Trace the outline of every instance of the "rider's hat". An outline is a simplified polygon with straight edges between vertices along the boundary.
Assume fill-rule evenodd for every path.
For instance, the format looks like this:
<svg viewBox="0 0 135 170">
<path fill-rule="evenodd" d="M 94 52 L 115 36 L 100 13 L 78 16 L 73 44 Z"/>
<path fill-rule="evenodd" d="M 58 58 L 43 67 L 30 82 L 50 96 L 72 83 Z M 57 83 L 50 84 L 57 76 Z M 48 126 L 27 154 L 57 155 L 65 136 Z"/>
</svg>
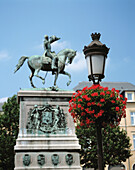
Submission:
<svg viewBox="0 0 135 170">
<path fill-rule="evenodd" d="M 44 37 L 45 39 L 48 38 L 48 35 L 45 35 Z"/>
</svg>

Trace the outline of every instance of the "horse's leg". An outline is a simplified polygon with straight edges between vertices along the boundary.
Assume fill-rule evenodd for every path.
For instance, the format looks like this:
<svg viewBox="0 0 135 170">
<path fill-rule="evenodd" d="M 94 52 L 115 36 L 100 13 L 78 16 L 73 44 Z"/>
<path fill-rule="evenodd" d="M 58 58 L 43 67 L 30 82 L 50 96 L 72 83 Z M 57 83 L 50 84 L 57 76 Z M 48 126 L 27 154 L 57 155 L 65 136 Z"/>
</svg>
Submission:
<svg viewBox="0 0 135 170">
<path fill-rule="evenodd" d="M 60 73 L 66 75 L 69 77 L 69 81 L 67 82 L 67 86 L 69 86 L 71 82 L 71 76 L 68 72 L 64 71 Z"/>
<path fill-rule="evenodd" d="M 32 87 L 35 88 L 36 88 L 33 83 L 32 80 L 32 79 L 34 75 L 34 70 L 31 69 L 31 75 L 29 77 L 31 84 Z"/>
<path fill-rule="evenodd" d="M 43 84 L 45 84 L 45 78 L 42 77 L 38 75 L 38 74 L 41 69 L 42 68 L 39 68 L 35 70 L 34 75 L 35 76 L 41 79 Z"/>
<path fill-rule="evenodd" d="M 56 86 L 56 82 L 58 77 L 58 72 L 55 72 L 55 75 L 54 86 Z"/>
</svg>

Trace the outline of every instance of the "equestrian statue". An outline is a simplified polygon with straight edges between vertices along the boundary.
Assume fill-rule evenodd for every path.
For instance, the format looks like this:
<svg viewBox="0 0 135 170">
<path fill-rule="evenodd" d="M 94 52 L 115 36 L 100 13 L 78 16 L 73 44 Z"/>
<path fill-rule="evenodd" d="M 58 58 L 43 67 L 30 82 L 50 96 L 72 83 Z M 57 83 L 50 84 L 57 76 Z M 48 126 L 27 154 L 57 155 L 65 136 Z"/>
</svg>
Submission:
<svg viewBox="0 0 135 170">
<path fill-rule="evenodd" d="M 71 81 L 71 75 L 67 72 L 64 70 L 66 64 L 71 64 L 77 52 L 71 49 L 64 49 L 57 53 L 57 54 L 53 51 L 51 51 L 51 44 L 56 41 L 61 39 L 55 36 L 48 37 L 48 35 L 45 35 L 44 40 L 44 52 L 42 56 L 38 55 L 34 55 L 30 57 L 24 56 L 22 56 L 19 60 L 15 70 L 14 73 L 17 72 L 24 63 L 27 58 L 28 60 L 28 65 L 31 71 L 31 75 L 29 77 L 31 83 L 31 87 L 36 88 L 34 84 L 33 83 L 32 78 L 35 76 L 41 79 L 43 84 L 45 84 L 45 79 L 47 75 L 47 72 L 46 75 L 44 78 L 38 75 L 38 74 L 40 70 L 45 71 L 51 71 L 55 76 L 54 83 L 54 87 L 56 87 L 56 82 L 59 74 L 63 74 L 68 76 L 69 77 L 69 81 L 67 82 L 67 86 L 70 85 Z M 67 61 L 67 63 L 65 62 Z"/>
</svg>

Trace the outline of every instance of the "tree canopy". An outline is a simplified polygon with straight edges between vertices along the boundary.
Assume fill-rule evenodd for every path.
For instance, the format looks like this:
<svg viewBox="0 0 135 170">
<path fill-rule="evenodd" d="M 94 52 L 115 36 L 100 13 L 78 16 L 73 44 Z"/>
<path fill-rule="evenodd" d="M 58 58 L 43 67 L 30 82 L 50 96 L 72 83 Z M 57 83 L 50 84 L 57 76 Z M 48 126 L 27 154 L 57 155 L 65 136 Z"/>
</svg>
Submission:
<svg viewBox="0 0 135 170">
<path fill-rule="evenodd" d="M 130 138 L 127 135 L 126 131 L 122 129 L 121 131 L 120 127 L 113 127 L 113 128 L 108 125 L 102 129 L 103 141 L 104 160 L 104 167 L 107 165 L 117 165 L 121 163 L 121 162 L 125 162 L 127 158 L 129 158 L 131 155 L 130 146 L 131 146 L 130 142 Z M 81 157 L 81 163 L 84 167 L 89 168 L 93 168 L 97 169 L 97 158 L 98 160 L 97 153 L 97 145 L 96 130 L 94 125 L 92 126 L 91 124 L 91 128 L 87 128 L 87 129 L 82 128 L 76 129 L 77 135 L 79 139 L 79 142 L 81 146 L 80 159 Z"/>
<path fill-rule="evenodd" d="M 19 118 L 19 106 L 17 103 L 17 99 L 16 95 L 12 96 L 14 97 L 8 98 L 7 103 L 6 101 L 2 107 L 3 111 L 3 114 L 0 115 L 0 170 L 13 170 L 14 168 L 14 146 L 16 142 L 17 134 L 18 136 Z"/>
</svg>

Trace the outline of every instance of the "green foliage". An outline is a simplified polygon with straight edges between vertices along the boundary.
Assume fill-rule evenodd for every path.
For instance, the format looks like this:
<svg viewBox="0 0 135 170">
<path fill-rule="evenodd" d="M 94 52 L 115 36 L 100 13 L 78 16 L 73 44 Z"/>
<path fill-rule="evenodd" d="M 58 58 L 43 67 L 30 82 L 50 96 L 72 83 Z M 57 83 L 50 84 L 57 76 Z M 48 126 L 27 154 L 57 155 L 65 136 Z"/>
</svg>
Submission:
<svg viewBox="0 0 135 170">
<path fill-rule="evenodd" d="M 130 146 L 131 146 L 129 137 L 127 137 L 127 134 L 125 130 L 120 130 L 120 127 L 117 127 L 111 128 L 109 125 L 102 129 L 103 141 L 103 146 L 104 162 L 104 166 L 109 165 L 115 165 L 119 164 L 124 161 L 131 156 Z M 89 168 L 97 168 L 97 158 L 98 160 L 97 153 L 97 140 L 95 127 L 93 124 L 91 127 L 86 129 L 82 128 L 76 129 L 77 135 L 79 139 L 79 142 L 81 146 L 80 159 L 81 157 L 81 163 L 84 167 Z"/>
<path fill-rule="evenodd" d="M 16 95 L 12 96 L 14 97 L 8 98 L 7 102 L 5 102 L 2 108 L 4 113 L 0 115 L 0 170 L 13 170 L 14 168 L 14 147 L 18 133 L 19 121 L 19 106 L 17 103 L 17 99 Z"/>
</svg>

